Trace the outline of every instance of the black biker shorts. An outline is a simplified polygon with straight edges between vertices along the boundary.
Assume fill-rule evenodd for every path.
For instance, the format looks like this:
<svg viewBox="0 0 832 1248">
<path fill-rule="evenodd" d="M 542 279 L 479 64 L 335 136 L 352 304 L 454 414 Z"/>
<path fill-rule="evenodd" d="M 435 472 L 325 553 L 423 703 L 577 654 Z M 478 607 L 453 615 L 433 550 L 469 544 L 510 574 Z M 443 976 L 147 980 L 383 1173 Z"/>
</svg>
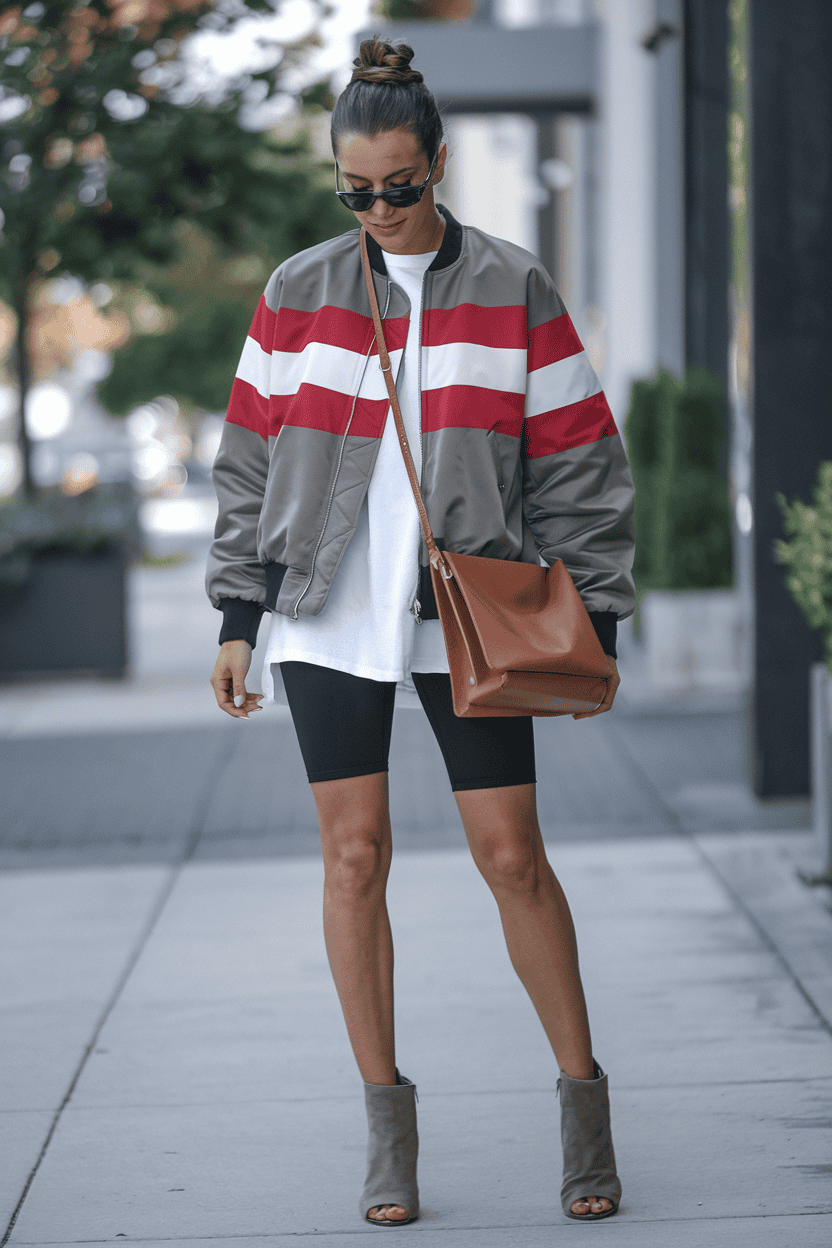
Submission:
<svg viewBox="0 0 832 1248">
<path fill-rule="evenodd" d="M 286 661 L 279 664 L 309 783 L 387 772 L 396 682 L 381 682 L 307 662 Z M 532 716 L 458 718 L 454 713 L 448 673 L 411 673 L 413 681 L 444 758 L 452 790 L 478 789 L 532 783 L 536 781 Z"/>
</svg>

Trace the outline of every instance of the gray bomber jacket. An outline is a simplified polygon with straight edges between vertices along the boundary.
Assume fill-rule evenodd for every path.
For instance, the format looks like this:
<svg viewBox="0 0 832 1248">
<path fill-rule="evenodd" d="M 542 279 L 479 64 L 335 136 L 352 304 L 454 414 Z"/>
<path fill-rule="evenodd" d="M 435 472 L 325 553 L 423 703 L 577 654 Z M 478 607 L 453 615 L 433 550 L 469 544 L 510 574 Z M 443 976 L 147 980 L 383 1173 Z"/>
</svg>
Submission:
<svg viewBox="0 0 832 1248">
<path fill-rule="evenodd" d="M 537 562 L 564 559 L 606 652 L 615 655 L 616 621 L 633 613 L 633 484 L 624 448 L 601 387 L 552 280 L 537 259 L 519 247 L 460 224 L 441 206 L 447 224 L 441 248 L 425 275 L 421 323 L 422 493 L 438 546 L 459 553 Z M 375 462 L 388 409 L 358 248 L 356 229 L 296 255 L 274 270 L 258 303 L 237 369 L 213 474 L 220 509 L 206 567 L 206 592 L 224 618 L 220 641 L 242 638 L 254 645 L 261 613 L 270 608 L 295 619 L 322 611 L 339 564 L 356 527 Z M 382 249 L 368 236 L 368 247 L 394 373 L 401 364 L 411 307 L 405 293 L 388 278 Z M 413 569 L 414 614 L 436 619 L 426 548 L 421 540 L 419 566 Z"/>
</svg>

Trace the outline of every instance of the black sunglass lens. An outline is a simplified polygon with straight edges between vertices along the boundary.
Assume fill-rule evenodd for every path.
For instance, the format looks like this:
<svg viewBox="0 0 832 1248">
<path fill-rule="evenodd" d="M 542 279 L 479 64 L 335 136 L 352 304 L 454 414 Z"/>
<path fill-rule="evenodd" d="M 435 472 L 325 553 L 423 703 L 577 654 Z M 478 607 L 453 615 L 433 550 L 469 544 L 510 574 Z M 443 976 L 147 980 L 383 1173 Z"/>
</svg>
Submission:
<svg viewBox="0 0 832 1248">
<path fill-rule="evenodd" d="M 384 197 L 391 206 L 411 206 L 419 201 L 421 188 L 419 187 L 404 187 L 400 188 L 394 188 L 390 191 L 386 193 Z"/>
<path fill-rule="evenodd" d="M 382 199 L 392 206 L 406 207 L 414 205 L 420 201 L 424 188 L 423 186 L 409 187 L 393 188 L 377 197 Z M 371 192 L 350 192 L 338 191 L 339 196 L 344 204 L 352 211 L 359 212 L 369 211 L 375 201 L 376 195 Z"/>
<path fill-rule="evenodd" d="M 369 193 L 356 193 L 344 193 L 342 197 L 345 203 L 350 210 L 358 212 L 362 212 L 367 210 L 372 206 L 373 200 L 373 195 Z"/>
</svg>

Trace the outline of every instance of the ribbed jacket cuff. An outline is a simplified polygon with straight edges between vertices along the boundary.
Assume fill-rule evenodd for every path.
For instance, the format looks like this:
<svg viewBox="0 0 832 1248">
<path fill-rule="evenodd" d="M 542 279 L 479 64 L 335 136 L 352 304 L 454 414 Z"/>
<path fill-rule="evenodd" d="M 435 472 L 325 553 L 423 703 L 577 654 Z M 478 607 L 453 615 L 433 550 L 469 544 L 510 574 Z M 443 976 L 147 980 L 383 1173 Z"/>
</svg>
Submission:
<svg viewBox="0 0 832 1248">
<path fill-rule="evenodd" d="M 247 641 L 253 649 L 256 643 L 260 619 L 265 607 L 263 603 L 237 598 L 221 598 L 220 605 L 223 615 L 223 622 L 219 636 L 219 644 L 228 641 L 241 639 Z"/>
<path fill-rule="evenodd" d="M 617 659 L 616 643 L 617 639 L 617 616 L 612 612 L 600 612 L 588 611 L 588 615 L 597 635 L 605 654 Z"/>
</svg>

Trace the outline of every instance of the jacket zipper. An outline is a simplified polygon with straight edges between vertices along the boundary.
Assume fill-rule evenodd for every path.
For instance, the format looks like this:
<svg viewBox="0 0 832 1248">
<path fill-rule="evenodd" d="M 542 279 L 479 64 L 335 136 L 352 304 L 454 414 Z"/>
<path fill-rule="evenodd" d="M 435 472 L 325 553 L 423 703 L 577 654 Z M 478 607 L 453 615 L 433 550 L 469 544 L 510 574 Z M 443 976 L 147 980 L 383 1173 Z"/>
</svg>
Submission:
<svg viewBox="0 0 832 1248">
<path fill-rule="evenodd" d="M 427 270 L 423 275 L 420 302 L 418 329 L 418 368 L 417 372 L 418 390 L 418 416 L 420 451 L 420 489 L 423 489 L 423 474 L 424 464 L 422 418 L 422 389 L 421 385 L 422 367 L 422 324 L 425 284 L 427 277 Z M 410 611 L 419 626 L 423 623 L 421 612 L 421 604 L 418 598 L 418 591 L 421 568 L 420 557 L 422 536 L 421 532 L 417 546 L 417 574 L 413 601 Z"/>
<path fill-rule="evenodd" d="M 292 619 L 297 620 L 299 605 L 311 585 L 315 569 L 317 555 L 323 540 L 333 500 L 344 452 L 346 440 L 350 429 L 360 391 L 375 341 L 374 335 L 365 358 L 358 384 L 353 400 L 348 423 L 341 444 L 335 474 L 330 492 L 322 528 L 313 553 L 312 563 L 308 579 L 294 605 Z M 390 300 L 390 281 L 388 276 L 387 296 L 382 317 L 386 316 Z"/>
</svg>

